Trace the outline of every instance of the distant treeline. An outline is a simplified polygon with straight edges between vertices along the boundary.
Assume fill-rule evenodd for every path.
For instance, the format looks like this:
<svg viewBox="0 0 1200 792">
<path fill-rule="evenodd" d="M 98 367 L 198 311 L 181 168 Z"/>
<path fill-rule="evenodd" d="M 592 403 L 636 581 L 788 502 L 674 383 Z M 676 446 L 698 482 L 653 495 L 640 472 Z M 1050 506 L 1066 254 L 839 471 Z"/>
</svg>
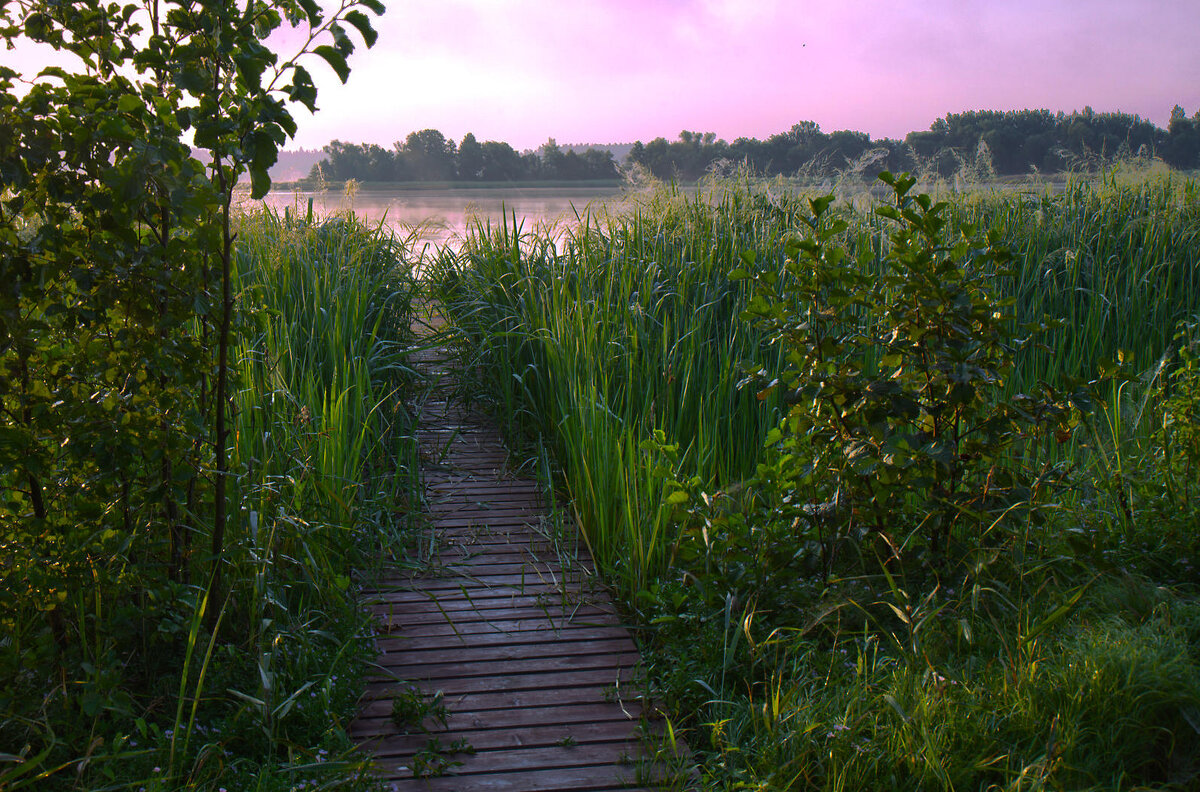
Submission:
<svg viewBox="0 0 1200 792">
<path fill-rule="evenodd" d="M 613 180 L 621 177 L 611 151 L 588 147 L 582 154 L 569 149 L 561 149 L 552 138 L 537 150 L 519 153 L 507 143 L 490 141 L 480 143 L 470 132 L 457 144 L 437 130 L 427 129 L 409 134 L 404 142 L 396 142 L 390 150 L 375 144 L 351 144 L 336 140 L 324 147 L 326 158 L 310 172 L 309 179 L 397 182 L 411 181 L 460 182 L 481 182 L 547 180 Z"/>
<path fill-rule="evenodd" d="M 683 131 L 675 142 L 661 138 L 633 144 L 625 164 L 641 166 L 660 179 L 694 180 L 724 164 L 745 164 L 758 174 L 830 176 L 854 172 L 870 179 L 883 170 L 933 173 L 945 176 L 965 170 L 978 177 L 1094 168 L 1106 161 L 1130 157 L 1157 157 L 1176 169 L 1200 169 L 1200 111 L 1191 117 L 1177 104 L 1165 130 L 1134 114 L 1094 112 L 1090 107 L 1069 114 L 1047 110 L 979 111 L 951 114 L 934 122 L 928 131 L 911 132 L 903 139 L 872 139 L 868 134 L 854 131 L 822 132 L 818 124 L 808 120 L 764 140 L 740 137 L 730 144 L 711 133 Z M 516 152 L 507 142 L 479 141 L 469 133 L 457 144 L 435 129 L 411 133 L 390 150 L 374 144 L 353 144 L 334 141 L 323 149 L 327 157 L 310 174 L 310 179 L 377 181 L 464 181 L 598 180 L 620 178 L 618 166 L 609 149 L 589 148 L 582 153 L 559 147 L 552 138 L 535 151 Z"/>
<path fill-rule="evenodd" d="M 1158 157 L 1176 169 L 1200 168 L 1200 111 L 1190 118 L 1176 105 L 1167 131 L 1136 115 L 1094 112 L 1091 108 L 1069 114 L 1038 110 L 1008 111 L 975 111 L 949 115 L 934 122 L 929 130 L 909 133 L 904 140 L 873 139 L 865 133 L 850 131 L 822 132 L 816 122 L 803 122 L 764 141 L 742 137 L 729 144 L 710 133 L 683 132 L 674 143 L 659 137 L 647 144 L 635 143 L 628 160 L 645 167 L 658 178 L 696 179 L 721 162 L 747 163 L 755 173 L 767 174 L 829 176 L 855 171 L 870 179 L 883 170 L 923 172 L 947 176 L 965 169 L 977 176 L 1025 174 L 1035 170 L 1050 173 L 1075 169 L 1090 169 L 1105 161 L 1134 156 Z"/>
</svg>

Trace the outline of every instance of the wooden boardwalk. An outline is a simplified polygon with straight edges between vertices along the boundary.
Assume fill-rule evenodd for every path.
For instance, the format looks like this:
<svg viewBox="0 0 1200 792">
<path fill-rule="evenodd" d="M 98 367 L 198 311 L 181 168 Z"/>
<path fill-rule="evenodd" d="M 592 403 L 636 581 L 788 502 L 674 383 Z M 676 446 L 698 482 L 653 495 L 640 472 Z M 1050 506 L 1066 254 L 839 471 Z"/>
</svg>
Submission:
<svg viewBox="0 0 1200 792">
<path fill-rule="evenodd" d="M 418 576 L 386 573 L 365 595 L 380 624 L 378 666 L 351 732 L 373 756 L 378 770 L 399 792 L 586 790 L 656 788 L 649 779 L 662 774 L 648 761 L 638 731 L 646 719 L 634 687 L 638 651 L 604 592 L 596 587 L 585 552 L 576 550 L 576 564 L 562 564 L 553 528 L 535 482 L 513 473 L 494 427 L 449 400 L 449 383 L 436 381 L 443 357 L 431 352 L 419 363 L 433 374 L 436 384 L 421 408 L 418 438 L 433 551 L 429 568 Z"/>
</svg>

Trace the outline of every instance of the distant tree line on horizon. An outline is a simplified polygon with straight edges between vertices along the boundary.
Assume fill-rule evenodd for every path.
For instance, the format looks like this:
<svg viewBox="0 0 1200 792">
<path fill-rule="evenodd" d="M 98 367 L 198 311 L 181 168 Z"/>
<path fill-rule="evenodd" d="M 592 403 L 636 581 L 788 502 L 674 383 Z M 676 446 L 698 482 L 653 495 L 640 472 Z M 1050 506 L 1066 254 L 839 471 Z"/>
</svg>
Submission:
<svg viewBox="0 0 1200 792">
<path fill-rule="evenodd" d="M 403 142 L 397 141 L 390 150 L 376 144 L 353 144 L 335 140 L 323 148 L 326 156 L 309 174 L 309 181 L 321 178 L 332 181 L 355 179 L 362 182 L 488 182 L 550 180 L 614 180 L 622 177 L 611 151 L 588 147 L 582 154 L 560 148 L 552 138 L 537 150 L 519 153 L 507 143 L 492 141 L 479 142 L 470 132 L 457 144 L 437 130 L 427 129 L 410 133 Z"/>
<path fill-rule="evenodd" d="M 628 162 L 646 167 L 655 177 L 694 180 L 723 162 L 746 163 L 753 172 L 769 176 L 787 175 L 831 176 L 851 172 L 873 179 L 880 171 L 923 171 L 948 176 L 965 169 L 977 175 L 1009 175 L 1093 168 L 1103 161 L 1136 156 L 1155 156 L 1177 169 L 1200 168 L 1200 112 L 1189 118 L 1182 107 L 1174 107 L 1167 131 L 1136 115 L 1094 112 L 1091 108 L 1069 114 L 1044 110 L 1000 111 L 972 111 L 949 115 L 934 122 L 929 130 L 909 133 L 903 140 L 873 139 L 866 133 L 851 131 L 822 132 L 816 122 L 806 121 L 766 139 L 740 138 L 729 144 L 710 133 L 682 132 L 674 143 L 659 137 L 647 144 L 634 143 Z"/>
<path fill-rule="evenodd" d="M 763 140 L 743 137 L 729 143 L 710 133 L 683 131 L 675 142 L 662 138 L 634 143 L 624 164 L 642 166 L 657 178 L 692 181 L 725 164 L 745 164 L 756 174 L 825 177 L 852 173 L 870 179 L 883 170 L 932 172 L 945 177 L 966 170 L 978 176 L 1046 173 L 1093 168 L 1105 161 L 1136 156 L 1158 158 L 1175 169 L 1200 169 L 1200 110 L 1190 117 L 1176 104 L 1166 130 L 1135 114 L 1094 112 L 1090 107 L 1069 114 L 1047 110 L 971 111 L 939 117 L 928 130 L 911 132 L 903 139 L 872 139 L 867 133 L 845 130 L 823 133 L 817 123 L 808 120 Z M 590 147 L 581 153 L 558 145 L 552 138 L 536 150 L 518 152 L 505 142 L 479 142 L 470 132 L 457 144 L 435 129 L 411 133 L 390 150 L 375 144 L 352 144 L 335 140 L 324 148 L 325 158 L 309 175 L 310 180 L 381 182 L 429 181 L 444 182 L 480 182 L 554 180 L 604 180 L 621 178 L 620 168 L 609 149 Z"/>
</svg>

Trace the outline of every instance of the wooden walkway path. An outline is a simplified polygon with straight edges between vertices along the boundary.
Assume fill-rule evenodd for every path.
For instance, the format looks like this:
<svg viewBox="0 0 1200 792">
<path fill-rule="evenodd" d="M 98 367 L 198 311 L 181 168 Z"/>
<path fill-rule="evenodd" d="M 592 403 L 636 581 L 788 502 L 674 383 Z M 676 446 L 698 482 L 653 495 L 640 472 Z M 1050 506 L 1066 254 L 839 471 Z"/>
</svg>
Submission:
<svg viewBox="0 0 1200 792">
<path fill-rule="evenodd" d="M 535 483 L 512 472 L 496 431 L 484 419 L 466 412 L 450 399 L 450 385 L 441 373 L 445 355 L 435 350 L 419 362 L 437 383 L 420 409 L 418 439 L 433 552 L 430 566 L 422 575 L 387 574 L 365 594 L 380 622 L 378 673 L 370 682 L 352 733 L 374 757 L 377 769 L 399 792 L 601 790 L 651 788 L 653 776 L 637 731 L 646 720 L 633 686 L 639 654 L 606 595 L 595 587 L 586 554 L 565 568 L 554 544 L 555 531 Z"/>
</svg>

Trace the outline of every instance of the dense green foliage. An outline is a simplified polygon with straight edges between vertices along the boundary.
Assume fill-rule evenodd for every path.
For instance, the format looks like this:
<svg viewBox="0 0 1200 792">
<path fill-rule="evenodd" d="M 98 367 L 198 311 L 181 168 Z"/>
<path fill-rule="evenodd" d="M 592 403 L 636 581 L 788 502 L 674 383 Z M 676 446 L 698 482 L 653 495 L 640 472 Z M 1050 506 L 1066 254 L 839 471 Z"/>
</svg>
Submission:
<svg viewBox="0 0 1200 792">
<path fill-rule="evenodd" d="M 190 787 L 271 788 L 313 775 L 347 776 L 346 764 L 328 770 L 324 760 L 347 745 L 340 727 L 357 697 L 366 623 L 349 601 L 349 569 L 366 537 L 360 523 L 389 488 L 363 488 L 369 460 L 390 432 L 404 432 L 405 418 L 377 408 L 397 385 L 397 348 L 386 339 L 406 322 L 413 281 L 394 240 L 348 221 L 239 220 L 232 198 L 239 177 L 248 174 L 253 195 L 265 194 L 277 150 L 296 129 L 288 105 L 315 106 L 316 91 L 301 59 L 321 59 L 345 80 L 354 35 L 369 45 L 376 37 L 366 12 L 383 12 L 377 0 L 338 3 L 329 14 L 316 2 L 160 2 L 123 6 L 81 0 L 69 3 L 8 2 L 0 6 L 0 31 L 7 43 L 22 36 L 59 51 L 71 66 L 23 76 L 0 66 L 0 422 L 0 781 L 4 788 Z M 299 28 L 305 47 L 283 61 L 262 42 L 280 27 Z M 188 137 L 207 159 L 194 159 Z"/>
<path fill-rule="evenodd" d="M 11 777 L 37 779 L 41 788 L 70 787 L 78 771 L 86 788 L 124 781 L 171 788 L 288 788 L 297 780 L 343 778 L 361 771 L 359 759 L 348 760 L 344 728 L 356 710 L 364 665 L 373 655 L 371 624 L 354 601 L 351 568 L 369 569 L 401 526 L 388 516 L 415 486 L 405 476 L 415 468 L 406 414 L 393 412 L 405 375 L 401 356 L 415 287 L 404 250 L 389 236 L 342 217 L 321 222 L 265 215 L 240 220 L 234 281 L 237 305 L 230 498 L 234 508 L 224 553 L 225 583 L 218 606 L 218 633 L 206 628 L 201 617 L 211 590 L 203 576 L 206 523 L 198 513 L 181 540 L 179 579 L 170 578 L 171 536 L 131 515 L 129 535 L 105 527 L 105 515 L 74 513 L 77 533 L 64 536 L 43 529 L 44 550 L 7 523 L 3 620 L 14 639 L 3 647 L 3 751 L 26 759 Z M 65 630 L 62 645 L 53 639 L 56 622 Z M 55 611 L 48 622 L 46 594 Z"/>
<path fill-rule="evenodd" d="M 786 351 L 786 367 L 766 387 L 783 389 L 787 413 L 766 440 L 770 451 L 752 481 L 781 497 L 764 520 L 792 524 L 792 530 L 812 536 L 820 546 L 825 576 L 833 573 L 838 545 L 878 536 L 882 556 L 899 565 L 913 555 L 937 566 L 974 549 L 983 533 L 1005 531 L 1032 503 L 1035 478 L 1013 462 L 1012 445 L 1037 445 L 1043 424 L 1065 432 L 1070 411 L 1063 404 L 1022 393 L 1005 399 L 1004 391 L 1022 347 L 1039 328 L 1024 328 L 1025 341 L 1017 343 L 1011 318 L 991 293 L 990 281 L 1013 278 L 1009 255 L 998 246 L 996 233 L 983 240 L 969 225 L 960 228 L 957 240 L 946 233 L 948 205 L 908 194 L 916 180 L 881 176 L 894 190 L 895 203 L 877 207 L 876 215 L 897 225 L 880 257 L 872 247 L 861 247 L 856 261 L 836 239 L 850 227 L 847 219 L 826 220 L 833 197 L 814 200 L 805 235 L 788 241 L 782 272 L 774 261 L 759 271 L 753 250 L 742 255 L 756 286 L 748 311 Z"/>
<path fill-rule="evenodd" d="M 536 152 L 517 153 L 508 143 L 492 141 L 480 142 L 469 132 L 457 145 L 437 130 L 427 129 L 410 133 L 404 142 L 397 141 L 390 151 L 376 144 L 351 144 L 335 140 L 324 148 L 326 158 L 311 170 L 308 181 L 323 179 L 332 181 L 391 182 L 423 181 L 446 182 L 492 182 L 546 180 L 614 180 L 621 177 L 610 151 L 590 148 L 580 154 L 571 149 L 562 151 L 552 138 Z"/>
<path fill-rule="evenodd" d="M 993 193 L 937 203 L 897 177 L 892 202 L 868 208 L 800 198 L 744 183 L 716 183 L 692 198 L 661 189 L 612 214 L 591 218 L 557 246 L 541 235 L 481 227 L 441 267 L 437 286 L 482 379 L 479 390 L 518 418 L 514 431 L 547 447 L 592 551 L 644 626 L 650 683 L 689 732 L 708 785 L 724 789 L 1112 789 L 1195 786 L 1200 698 L 1200 608 L 1195 581 L 1200 541 L 1195 487 L 1182 485 L 1194 467 L 1195 345 L 1200 220 L 1194 182 L 1157 178 L 1129 180 L 1117 173 L 1055 194 Z"/>
</svg>

